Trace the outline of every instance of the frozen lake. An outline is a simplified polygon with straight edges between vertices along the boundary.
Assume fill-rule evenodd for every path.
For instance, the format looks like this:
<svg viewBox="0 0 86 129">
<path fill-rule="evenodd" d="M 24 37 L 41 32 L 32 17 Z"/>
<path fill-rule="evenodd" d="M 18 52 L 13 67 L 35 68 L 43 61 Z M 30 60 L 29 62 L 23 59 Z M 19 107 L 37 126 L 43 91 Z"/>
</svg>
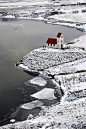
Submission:
<svg viewBox="0 0 86 129">
<path fill-rule="evenodd" d="M 57 25 L 46 24 L 46 23 L 39 21 L 25 20 L 7 21 L 1 21 L 0 19 L 0 125 L 2 125 L 6 124 L 10 120 L 8 119 L 7 121 L 7 119 L 11 113 L 15 111 L 17 107 L 18 107 L 22 104 L 27 103 L 32 101 L 32 97 L 31 99 L 30 95 L 36 93 L 38 89 L 34 87 L 29 86 L 28 89 L 28 93 L 27 90 L 27 84 L 26 86 L 24 82 L 27 82 L 30 78 L 31 80 L 32 76 L 22 71 L 15 68 L 15 63 L 21 59 L 27 52 L 29 52 L 34 49 L 44 45 L 48 38 L 49 37 L 54 37 L 56 36 L 58 32 L 62 32 L 65 38 L 65 42 L 67 42 L 76 38 L 83 34 L 83 33 L 73 28 L 66 27 Z"/>
</svg>

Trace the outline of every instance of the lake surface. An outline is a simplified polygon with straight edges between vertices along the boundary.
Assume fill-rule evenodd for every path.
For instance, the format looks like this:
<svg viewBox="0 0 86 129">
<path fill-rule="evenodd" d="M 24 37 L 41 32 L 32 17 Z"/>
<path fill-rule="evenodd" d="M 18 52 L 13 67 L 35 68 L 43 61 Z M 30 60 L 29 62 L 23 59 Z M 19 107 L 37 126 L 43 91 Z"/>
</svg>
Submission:
<svg viewBox="0 0 86 129">
<path fill-rule="evenodd" d="M 25 20 L 7 21 L 1 21 L 0 19 L 0 126 L 6 124 L 7 119 L 10 114 L 15 111 L 17 107 L 18 107 L 22 104 L 32 101 L 32 98 L 30 98 L 30 94 L 32 94 L 36 92 L 37 90 L 33 87 L 29 87 L 28 92 L 28 97 L 27 94 L 27 90 L 24 83 L 25 82 L 34 77 L 22 71 L 15 68 L 15 63 L 21 59 L 24 55 L 34 49 L 44 45 L 49 37 L 54 37 L 56 36 L 58 32 L 62 32 L 64 36 L 65 40 L 65 42 L 68 42 L 78 37 L 83 34 L 83 33 L 73 28 L 66 27 L 57 25 L 46 24 L 46 23 L 39 21 Z"/>
</svg>

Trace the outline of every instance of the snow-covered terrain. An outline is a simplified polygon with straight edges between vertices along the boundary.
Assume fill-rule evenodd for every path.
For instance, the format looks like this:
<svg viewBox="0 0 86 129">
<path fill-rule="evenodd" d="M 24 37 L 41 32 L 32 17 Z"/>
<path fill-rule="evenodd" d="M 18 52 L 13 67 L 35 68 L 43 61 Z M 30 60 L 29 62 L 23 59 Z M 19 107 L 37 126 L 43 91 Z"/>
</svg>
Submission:
<svg viewBox="0 0 86 129">
<path fill-rule="evenodd" d="M 43 20 L 47 23 L 58 24 L 73 27 L 77 27 L 75 28 L 82 30 L 80 31 L 85 31 L 86 29 L 86 16 L 85 18 L 86 12 L 86 5 L 85 0 L 71 0 L 73 1 L 67 0 L 60 0 L 62 1 L 57 0 L 53 1 L 43 0 L 37 0 L 32 1 L 26 0 L 22 0 L 20 1 L 13 1 L 9 2 L 5 1 L 6 2 L 1 1 L 0 4 L 0 11 L 2 14 L 5 13 L 8 15 L 12 15 L 16 14 L 16 18 L 23 19 L 30 19 L 39 20 Z"/>
<path fill-rule="evenodd" d="M 23 57 L 23 64 L 20 64 L 19 67 L 25 70 L 38 72 L 45 75 L 46 76 L 50 75 L 54 75 L 54 83 L 58 86 L 64 91 L 64 95 L 60 101 L 60 104 L 56 104 L 50 107 L 45 108 L 44 110 L 40 112 L 38 116 L 30 118 L 28 117 L 29 120 L 19 123 L 12 124 L 1 127 L 0 128 L 1 129 L 32 129 L 30 128 L 37 129 L 85 129 L 86 127 L 86 35 L 84 32 L 84 35 L 66 44 L 68 48 L 63 50 L 51 48 L 43 47 L 37 49 L 32 51 Z M 4 11 L 8 14 L 12 13 L 13 14 L 17 14 L 18 18 L 28 19 L 43 20 L 47 23 L 58 24 L 71 27 L 75 27 L 80 30 L 85 32 L 86 28 L 86 1 L 84 0 L 64 0 L 46 1 L 40 0 L 38 1 L 26 1 L 5 3 L 1 2 L 0 5 L 0 12 Z M 39 85 L 38 77 L 29 81 L 29 83 L 33 83 L 32 84 L 36 83 L 36 85 L 42 86 L 46 85 L 46 81 L 45 80 L 41 78 L 41 84 Z M 39 91 L 39 92 L 32 95 L 33 96 L 40 99 L 46 98 L 46 92 L 44 91 L 43 97 L 41 96 L 42 92 Z M 49 94 L 49 100 L 51 96 L 51 94 L 54 99 L 53 89 L 49 89 Z M 27 105 L 23 105 L 23 108 L 29 108 L 28 105 L 30 104 L 25 104 Z"/>
<path fill-rule="evenodd" d="M 78 38 L 77 37 L 74 41 L 70 41 L 75 43 L 70 44 L 69 45 L 69 46 L 74 47 L 80 47 L 85 48 L 86 51 L 86 41 L 85 43 L 86 39 L 86 34 L 83 35 Z"/>
<path fill-rule="evenodd" d="M 82 99 L 82 100 L 69 103 L 65 104 L 63 104 L 55 105 L 49 108 L 45 108 L 45 110 L 40 113 L 36 118 L 31 118 L 33 119 L 22 122 L 14 124 L 11 124 L 7 126 L 1 127 L 0 129 L 28 129 L 47 129 L 45 128 L 50 129 L 85 129 L 86 127 L 86 99 Z"/>
<path fill-rule="evenodd" d="M 75 61 L 82 59 L 84 59 L 86 56 L 86 52 L 81 49 L 76 48 L 63 50 L 57 49 L 48 48 L 46 47 L 47 48 L 42 48 L 36 49 L 31 52 L 25 56 L 23 58 L 23 67 L 26 67 L 24 66 L 29 67 L 27 68 L 35 71 L 35 70 L 37 71 L 41 71 L 45 69 L 47 69 L 53 66 L 53 67 L 55 66 L 59 67 L 58 65 L 64 64 L 65 62 L 65 64 Z M 21 65 L 18 66 L 22 67 Z"/>
</svg>

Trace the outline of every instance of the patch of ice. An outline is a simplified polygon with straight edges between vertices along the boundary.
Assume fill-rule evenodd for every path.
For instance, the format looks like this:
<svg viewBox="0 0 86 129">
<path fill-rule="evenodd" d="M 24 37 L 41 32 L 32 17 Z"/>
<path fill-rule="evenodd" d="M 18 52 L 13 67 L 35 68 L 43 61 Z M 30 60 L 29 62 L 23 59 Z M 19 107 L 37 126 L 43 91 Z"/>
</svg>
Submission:
<svg viewBox="0 0 86 129">
<path fill-rule="evenodd" d="M 35 98 L 42 99 L 46 99 L 50 100 L 57 99 L 54 95 L 54 93 L 55 89 L 49 88 L 45 88 L 40 91 L 32 95 L 31 96 Z"/>
<path fill-rule="evenodd" d="M 13 123 L 17 120 L 14 119 L 11 119 L 10 122 Z"/>
<path fill-rule="evenodd" d="M 47 83 L 48 82 L 41 77 L 36 77 L 34 78 L 30 80 L 29 79 L 29 83 L 34 84 L 41 86 L 45 86 Z"/>
<path fill-rule="evenodd" d="M 35 101 L 21 105 L 21 108 L 28 109 L 29 110 L 37 107 L 41 107 L 44 103 L 40 101 L 37 100 Z"/>
</svg>

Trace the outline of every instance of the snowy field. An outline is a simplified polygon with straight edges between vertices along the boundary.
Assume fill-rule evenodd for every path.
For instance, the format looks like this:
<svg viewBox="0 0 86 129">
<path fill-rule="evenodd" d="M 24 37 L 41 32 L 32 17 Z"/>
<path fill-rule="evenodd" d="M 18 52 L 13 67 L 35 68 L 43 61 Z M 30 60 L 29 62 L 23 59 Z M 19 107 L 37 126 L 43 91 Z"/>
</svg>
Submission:
<svg viewBox="0 0 86 129">
<path fill-rule="evenodd" d="M 68 49 L 61 50 L 57 49 L 47 48 L 48 47 L 43 48 L 39 48 L 35 50 L 32 51 L 23 57 L 23 64 L 20 64 L 19 67 L 25 70 L 35 71 L 40 73 L 46 76 L 50 75 L 54 75 L 54 80 L 53 80 L 55 84 L 63 89 L 64 93 L 64 95 L 60 101 L 60 104 L 56 104 L 50 107 L 45 108 L 44 110 L 39 113 L 39 115 L 30 119 L 28 116 L 28 120 L 23 122 L 12 124 L 6 126 L 0 127 L 0 129 L 32 129 L 82 129 L 86 129 L 86 35 L 84 32 L 84 35 L 70 42 L 71 43 L 66 43 L 66 46 L 70 48 Z M 4 11 L 8 13 L 7 14 L 11 13 L 11 15 L 17 14 L 18 18 L 28 19 L 43 20 L 47 23 L 58 24 L 71 27 L 75 27 L 80 30 L 85 32 L 86 28 L 86 1 L 84 0 L 64 0 L 58 1 L 60 0 L 52 1 L 45 1 L 41 0 L 37 1 L 32 1 L 26 0 L 28 1 L 14 2 L 7 2 L 3 3 L 1 0 L 0 5 L 0 12 Z M 47 95 L 48 99 L 55 99 L 54 93 L 54 89 L 48 89 L 44 88 L 44 89 L 32 95 L 33 97 L 41 99 L 46 98 L 46 90 L 49 94 Z M 40 77 L 36 77 L 29 81 L 29 83 L 38 85 L 39 86 L 45 86 L 47 81 Z M 28 104 L 22 106 L 22 108 L 30 108 Z M 45 92 L 45 95 L 41 93 L 43 92 L 41 91 Z M 33 102 L 31 104 L 34 106 Z"/>
<path fill-rule="evenodd" d="M 86 51 L 86 41 L 85 43 L 86 39 L 86 34 L 83 34 L 85 35 L 78 37 L 80 38 L 76 38 L 74 41 L 70 41 L 75 43 L 69 45 L 69 46 L 74 47 L 81 47 L 85 48 Z"/>
<path fill-rule="evenodd" d="M 0 10 L 1 14 L 6 13 L 9 17 L 9 13 L 13 18 L 14 15 L 18 16 L 15 18 L 22 19 L 27 19 L 42 20 L 46 22 L 47 23 L 58 24 L 67 26 L 71 27 L 75 27 L 79 29 L 81 29 L 81 31 L 85 31 L 86 29 L 86 16 L 85 18 L 86 12 L 86 5 L 85 0 L 71 0 L 73 1 L 67 0 L 60 0 L 62 1 L 57 0 L 53 1 L 43 0 L 37 0 L 32 1 L 28 0 L 18 0 L 14 1 L 10 0 L 8 1 L 2 0 L 4 1 L 0 1 Z"/>
</svg>

